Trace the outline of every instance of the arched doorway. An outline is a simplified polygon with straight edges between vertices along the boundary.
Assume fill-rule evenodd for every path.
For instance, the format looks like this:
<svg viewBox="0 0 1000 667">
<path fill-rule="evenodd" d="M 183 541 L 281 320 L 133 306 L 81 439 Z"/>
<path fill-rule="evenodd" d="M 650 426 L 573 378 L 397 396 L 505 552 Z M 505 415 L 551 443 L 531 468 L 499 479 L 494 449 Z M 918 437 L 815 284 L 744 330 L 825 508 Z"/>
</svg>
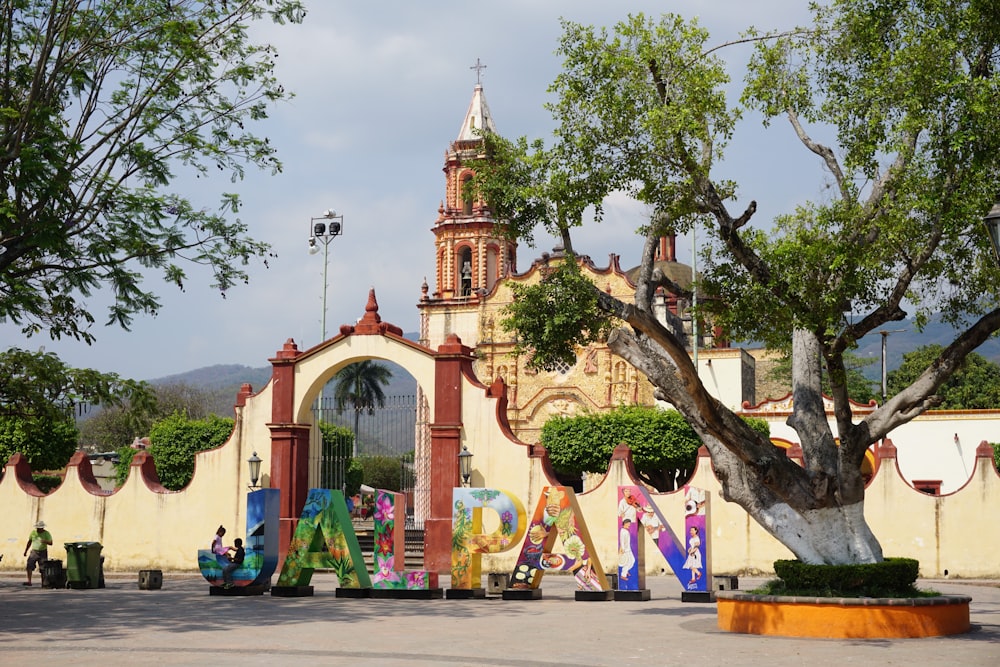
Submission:
<svg viewBox="0 0 1000 667">
<path fill-rule="evenodd" d="M 342 490 L 348 498 L 357 518 L 366 519 L 370 513 L 367 494 L 361 493 L 362 486 L 402 492 L 407 496 L 406 527 L 421 528 L 428 509 L 429 450 L 425 445 L 428 429 L 426 391 L 403 366 L 387 359 L 376 358 L 353 362 L 341 368 L 326 385 L 313 409 L 310 443 L 310 487 Z"/>
</svg>

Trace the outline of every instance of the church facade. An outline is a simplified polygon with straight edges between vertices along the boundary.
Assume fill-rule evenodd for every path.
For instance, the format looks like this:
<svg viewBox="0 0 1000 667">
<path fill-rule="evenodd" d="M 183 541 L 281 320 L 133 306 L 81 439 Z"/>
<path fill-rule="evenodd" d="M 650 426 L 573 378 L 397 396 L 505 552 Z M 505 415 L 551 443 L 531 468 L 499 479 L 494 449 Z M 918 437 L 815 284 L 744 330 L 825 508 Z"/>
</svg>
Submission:
<svg viewBox="0 0 1000 667">
<path fill-rule="evenodd" d="M 467 196 L 466 184 L 473 178 L 477 161 L 485 159 L 481 131 L 498 132 L 481 84 L 477 84 L 457 137 L 449 146 L 444 159 L 445 190 L 433 227 L 435 254 L 434 290 L 424 281 L 420 303 L 420 342 L 434 349 L 454 334 L 476 352 L 475 370 L 481 383 L 488 385 L 501 378 L 507 387 L 507 418 L 514 434 L 524 442 L 538 443 L 542 425 L 553 416 L 605 411 L 620 405 L 654 405 L 653 387 L 641 373 L 602 343 L 579 349 L 576 362 L 538 371 L 528 368 L 529 356 L 515 354 L 515 336 L 502 328 L 503 311 L 512 301 L 511 284 L 535 285 L 553 265 L 568 259 L 560 246 L 542 254 L 521 272 L 517 265 L 518 244 L 498 232 L 504 221 L 495 219 L 485 202 Z M 753 359 L 742 350 L 713 346 L 713 337 L 705 336 L 700 339 L 699 362 L 721 400 L 736 410 L 745 401 L 754 402 Z M 628 270 L 623 270 L 616 254 L 611 254 L 603 267 L 585 255 L 575 258 L 584 273 L 600 288 L 625 302 L 634 299 L 635 287 Z M 673 237 L 661 238 L 658 264 L 678 285 L 690 286 L 692 267 L 676 262 Z M 665 318 L 668 311 L 683 320 L 690 339 L 690 318 L 685 301 L 661 290 L 656 297 L 659 311 Z"/>
</svg>

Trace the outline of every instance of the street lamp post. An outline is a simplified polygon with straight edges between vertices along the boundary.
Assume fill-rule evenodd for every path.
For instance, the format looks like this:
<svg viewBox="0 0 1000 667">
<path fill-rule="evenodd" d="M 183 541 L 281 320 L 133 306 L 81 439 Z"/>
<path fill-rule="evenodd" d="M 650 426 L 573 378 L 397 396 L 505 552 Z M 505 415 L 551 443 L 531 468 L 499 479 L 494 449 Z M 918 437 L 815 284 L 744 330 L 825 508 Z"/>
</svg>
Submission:
<svg viewBox="0 0 1000 667">
<path fill-rule="evenodd" d="M 342 235 L 343 225 L 343 215 L 329 209 L 324 212 L 322 216 L 310 218 L 309 254 L 315 254 L 319 252 L 319 243 L 323 244 L 324 259 L 323 274 L 321 342 L 326 340 L 327 293 L 328 285 L 328 250 L 330 242 L 337 236 Z"/>
<path fill-rule="evenodd" d="M 309 254 L 316 255 L 319 251 L 319 243 L 323 243 L 323 278 L 322 299 L 321 342 L 326 340 L 327 299 L 328 283 L 328 255 L 330 242 L 336 237 L 342 234 L 343 228 L 343 214 L 338 215 L 335 211 L 328 209 L 321 216 L 310 218 Z M 318 421 L 322 423 L 324 416 L 324 386 L 320 390 L 317 400 L 316 412 Z M 320 447 L 322 452 L 322 443 Z"/>
</svg>

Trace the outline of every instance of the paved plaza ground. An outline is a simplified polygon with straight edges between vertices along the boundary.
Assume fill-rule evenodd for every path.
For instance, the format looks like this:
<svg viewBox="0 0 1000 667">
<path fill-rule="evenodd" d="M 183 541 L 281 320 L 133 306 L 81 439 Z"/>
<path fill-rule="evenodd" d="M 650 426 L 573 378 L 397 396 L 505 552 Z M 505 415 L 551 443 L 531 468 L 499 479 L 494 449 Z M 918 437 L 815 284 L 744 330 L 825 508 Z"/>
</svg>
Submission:
<svg viewBox="0 0 1000 667">
<path fill-rule="evenodd" d="M 21 585 L 23 578 L 9 571 L 0 574 L 0 665 L 44 664 L 64 666 L 138 663 L 160 665 L 278 665 L 293 664 L 420 667 L 435 665 L 515 667 L 681 665 L 687 667 L 757 665 L 1000 665 L 1000 582 L 921 582 L 922 587 L 971 597 L 972 632 L 947 638 L 899 640 L 810 640 L 730 634 L 716 628 L 716 604 L 681 603 L 678 581 L 664 577 L 648 579 L 653 599 L 647 602 L 575 602 L 572 578 L 549 575 L 542 581 L 542 601 L 465 600 L 363 600 L 335 598 L 336 577 L 322 573 L 314 576 L 315 597 L 299 598 L 209 596 L 207 584 L 197 575 L 165 573 L 162 590 L 139 590 L 137 574 L 109 574 L 104 590 L 49 590 Z M 743 590 L 757 582 L 740 581 Z"/>
</svg>

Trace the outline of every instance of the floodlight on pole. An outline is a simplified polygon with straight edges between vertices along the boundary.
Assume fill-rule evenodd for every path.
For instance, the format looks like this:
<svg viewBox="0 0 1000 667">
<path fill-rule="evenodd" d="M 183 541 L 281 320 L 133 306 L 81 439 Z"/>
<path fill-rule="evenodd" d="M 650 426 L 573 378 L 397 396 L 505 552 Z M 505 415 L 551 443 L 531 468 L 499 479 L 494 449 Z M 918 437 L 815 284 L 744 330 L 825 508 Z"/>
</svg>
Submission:
<svg viewBox="0 0 1000 667">
<path fill-rule="evenodd" d="M 321 216 L 310 218 L 310 231 L 308 252 L 313 255 L 319 253 L 319 243 L 323 244 L 324 257 L 322 301 L 321 342 L 326 340 L 327 293 L 328 287 L 328 250 L 330 242 L 336 237 L 343 233 L 343 214 L 337 214 L 333 209 L 327 209 Z"/>
</svg>

